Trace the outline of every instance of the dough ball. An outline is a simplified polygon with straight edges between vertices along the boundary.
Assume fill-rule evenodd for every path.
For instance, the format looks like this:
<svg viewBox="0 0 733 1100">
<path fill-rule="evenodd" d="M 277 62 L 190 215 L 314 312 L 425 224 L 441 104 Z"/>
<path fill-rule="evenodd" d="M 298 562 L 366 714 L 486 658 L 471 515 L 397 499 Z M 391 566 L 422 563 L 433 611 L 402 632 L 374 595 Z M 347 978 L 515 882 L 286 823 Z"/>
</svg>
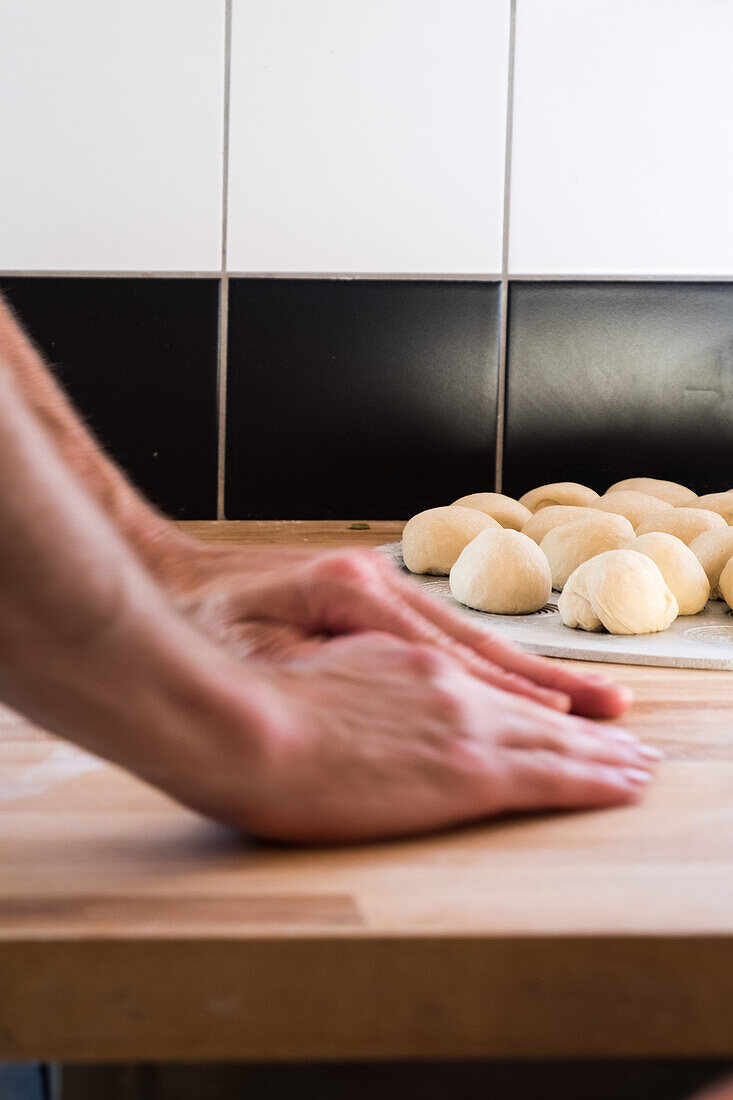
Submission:
<svg viewBox="0 0 733 1100">
<path fill-rule="evenodd" d="M 629 490 L 615 490 L 607 493 L 597 501 L 594 507 L 602 511 L 611 512 L 625 516 L 631 523 L 634 528 L 647 518 L 663 510 L 669 510 L 673 507 L 660 499 L 641 492 Z"/>
<path fill-rule="evenodd" d="M 491 492 L 470 494 L 455 501 L 454 505 L 475 509 L 492 517 L 504 528 L 508 528 L 520 531 L 525 524 L 531 517 L 532 512 L 516 500 L 505 495 Z"/>
<path fill-rule="evenodd" d="M 729 608 L 733 609 L 733 561 L 729 560 L 722 570 L 719 579 L 719 588 L 722 597 L 725 601 Z"/>
<path fill-rule="evenodd" d="M 629 549 L 619 549 L 606 552 L 590 559 L 577 568 L 568 580 L 558 602 L 558 608 L 564 623 L 568 626 L 591 631 L 605 630 L 613 634 L 636 635 L 666 630 L 678 614 L 678 605 L 656 564 L 645 555 Z"/>
<path fill-rule="evenodd" d="M 578 506 L 550 506 L 533 515 L 523 527 L 522 532 L 539 544 L 550 530 L 558 526 L 595 514 L 601 514 L 596 509 Z"/>
<path fill-rule="evenodd" d="M 733 492 L 728 491 L 714 494 L 708 494 L 699 498 L 686 507 L 697 507 L 715 512 L 722 516 L 728 525 L 733 524 Z"/>
<path fill-rule="evenodd" d="M 704 608 L 710 596 L 710 584 L 701 563 L 689 547 L 674 535 L 660 532 L 650 532 L 637 537 L 629 548 L 646 555 L 657 565 L 668 587 L 677 601 L 680 616 L 696 615 Z"/>
<path fill-rule="evenodd" d="M 446 506 L 426 510 L 412 517 L 405 526 L 402 537 L 402 549 L 405 565 L 412 573 L 448 575 L 464 547 L 482 531 L 491 528 L 500 529 L 500 525 L 490 517 L 478 511 L 458 506 Z"/>
<path fill-rule="evenodd" d="M 651 516 L 636 527 L 637 535 L 658 531 L 665 532 L 676 536 L 688 545 L 699 535 L 708 529 L 722 529 L 726 527 L 726 523 L 722 516 L 710 510 L 691 508 L 686 507 L 669 509 Z"/>
<path fill-rule="evenodd" d="M 675 507 L 679 507 L 697 500 L 696 494 L 686 487 L 675 482 L 643 477 L 626 479 L 616 483 L 608 489 L 607 493 L 615 492 L 619 490 L 628 490 L 641 492 L 659 499 L 668 503 Z"/>
<path fill-rule="evenodd" d="M 719 586 L 719 580 L 722 570 L 733 555 L 733 527 L 721 529 L 717 527 L 706 531 L 696 537 L 689 545 L 689 549 L 696 555 L 706 574 L 710 586 L 712 599 L 723 599 Z"/>
<path fill-rule="evenodd" d="M 497 614 L 526 614 L 537 610 L 545 605 L 552 590 L 550 568 L 543 553 L 534 541 L 521 533 L 507 529 L 482 531 L 462 552 L 450 573 L 450 589 L 455 599 L 469 607 Z"/>
<path fill-rule="evenodd" d="M 520 499 L 520 503 L 524 505 L 533 513 L 550 506 L 558 505 L 575 506 L 593 506 L 599 495 L 593 490 L 580 484 L 572 482 L 562 482 L 544 485 L 536 488 L 524 494 Z"/>
<path fill-rule="evenodd" d="M 539 547 L 545 555 L 550 566 L 553 588 L 562 590 L 570 574 L 585 561 L 601 553 L 626 546 L 634 537 L 634 531 L 630 522 L 621 515 L 597 513 L 551 529 L 542 541 Z"/>
</svg>

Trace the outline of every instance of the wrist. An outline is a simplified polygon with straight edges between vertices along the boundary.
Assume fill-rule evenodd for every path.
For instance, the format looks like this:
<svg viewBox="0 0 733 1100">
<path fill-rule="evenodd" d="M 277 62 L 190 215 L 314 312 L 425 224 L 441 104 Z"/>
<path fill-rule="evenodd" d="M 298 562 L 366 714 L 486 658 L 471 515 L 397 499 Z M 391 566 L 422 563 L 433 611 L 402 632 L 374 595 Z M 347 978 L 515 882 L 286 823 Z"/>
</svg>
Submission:
<svg viewBox="0 0 733 1100">
<path fill-rule="evenodd" d="M 128 503 L 128 507 L 119 511 L 116 524 L 123 536 L 150 573 L 168 590 L 177 591 L 192 574 L 198 571 L 206 546 L 180 529 L 176 523 L 134 497 Z"/>
<path fill-rule="evenodd" d="M 112 623 L 70 646 L 51 633 L 28 631 L 10 659 L 0 662 L 0 685 L 2 698 L 43 727 L 124 768 L 199 812 L 246 828 L 265 776 L 272 774 L 274 757 L 282 740 L 277 693 L 267 684 L 266 673 L 230 658 L 181 619 L 164 599 L 157 600 L 152 589 L 131 602 Z"/>
</svg>

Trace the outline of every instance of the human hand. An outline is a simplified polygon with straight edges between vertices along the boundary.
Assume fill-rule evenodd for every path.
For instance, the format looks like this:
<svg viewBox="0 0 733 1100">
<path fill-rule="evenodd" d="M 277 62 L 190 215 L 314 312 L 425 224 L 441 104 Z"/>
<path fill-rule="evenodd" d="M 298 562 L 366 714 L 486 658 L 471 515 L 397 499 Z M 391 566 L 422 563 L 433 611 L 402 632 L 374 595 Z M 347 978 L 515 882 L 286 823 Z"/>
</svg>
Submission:
<svg viewBox="0 0 733 1100">
<path fill-rule="evenodd" d="M 481 630 L 422 592 L 379 554 L 363 550 L 341 550 L 329 553 L 269 548 L 245 548 L 240 556 L 234 548 L 199 559 L 195 572 L 179 571 L 176 587 L 179 605 L 209 634 L 239 656 L 283 656 L 304 645 L 327 637 L 376 630 L 416 643 L 430 644 L 455 659 L 466 671 L 495 687 L 524 696 L 551 708 L 597 718 L 618 717 L 630 706 L 630 692 L 607 679 L 531 655 Z"/>
<path fill-rule="evenodd" d="M 355 841 L 416 833 L 513 812 L 601 807 L 634 802 L 649 779 L 652 760 L 659 756 L 624 731 L 561 714 L 514 694 L 508 694 L 472 677 L 460 664 L 438 648 L 375 632 L 332 640 L 280 666 L 261 668 L 264 706 L 272 718 L 262 743 L 268 747 L 258 763 L 250 764 L 245 795 L 232 762 L 210 770 L 230 780 L 226 792 L 217 786 L 216 803 L 204 802 L 203 810 L 265 838 L 299 842 Z M 197 777 L 193 803 L 202 792 Z"/>
</svg>

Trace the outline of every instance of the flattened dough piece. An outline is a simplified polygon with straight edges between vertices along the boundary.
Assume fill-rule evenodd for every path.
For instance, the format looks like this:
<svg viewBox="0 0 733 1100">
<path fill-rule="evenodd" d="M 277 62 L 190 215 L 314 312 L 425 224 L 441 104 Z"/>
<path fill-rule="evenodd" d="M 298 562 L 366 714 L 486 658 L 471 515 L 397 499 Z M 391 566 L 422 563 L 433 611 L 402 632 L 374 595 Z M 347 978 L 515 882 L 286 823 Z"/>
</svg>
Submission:
<svg viewBox="0 0 733 1100">
<path fill-rule="evenodd" d="M 679 538 L 688 545 L 698 536 L 708 529 L 723 529 L 727 526 L 724 518 L 717 513 L 709 510 L 684 507 L 670 509 L 651 516 L 636 527 L 636 533 L 639 535 L 654 531 L 666 532 Z"/>
<path fill-rule="evenodd" d="M 634 539 L 634 530 L 630 522 L 622 515 L 595 513 L 594 514 L 554 528 L 541 541 L 540 548 L 545 555 L 550 566 L 553 588 L 561 591 L 569 577 L 579 565 L 598 554 L 614 549 L 621 549 Z"/>
<path fill-rule="evenodd" d="M 673 506 L 659 499 L 640 492 L 629 490 L 615 490 L 604 495 L 594 506 L 602 511 L 611 512 L 625 516 L 636 530 L 641 522 L 661 511 L 669 510 Z"/>
<path fill-rule="evenodd" d="M 523 495 L 519 502 L 525 506 L 533 513 L 550 506 L 560 505 L 573 506 L 593 506 L 598 497 L 598 493 L 591 489 L 578 483 L 570 482 L 549 483 L 531 490 Z"/>
<path fill-rule="evenodd" d="M 502 494 L 490 492 L 484 492 L 465 496 L 455 501 L 454 505 L 478 510 L 490 516 L 498 522 L 502 527 L 520 531 L 531 517 L 532 513 L 518 501 Z"/>
<path fill-rule="evenodd" d="M 664 501 L 675 507 L 679 507 L 697 500 L 697 496 L 691 489 L 675 482 L 645 477 L 624 479 L 609 487 L 606 494 L 620 490 L 627 490 L 641 492 Z"/>
<path fill-rule="evenodd" d="M 550 569 L 545 556 L 535 542 L 524 534 L 508 529 L 483 531 L 464 549 L 450 572 L 450 588 L 455 599 L 469 607 L 496 614 L 528 614 L 544 606 L 551 592 Z"/>
<path fill-rule="evenodd" d="M 630 544 L 629 548 L 646 555 L 657 565 L 668 587 L 677 601 L 680 616 L 695 615 L 704 608 L 710 596 L 710 584 L 701 563 L 690 548 L 676 536 L 660 532 L 651 532 L 639 536 Z"/>
<path fill-rule="evenodd" d="M 678 613 L 678 606 L 659 569 L 651 559 L 633 550 L 621 549 L 606 552 L 583 563 L 569 578 L 558 601 L 558 608 L 564 623 L 568 626 L 591 631 L 605 630 L 614 634 L 633 635 L 659 632 L 667 629 Z"/>
<path fill-rule="evenodd" d="M 733 526 L 722 529 L 716 527 L 706 531 L 696 537 L 689 545 L 689 549 L 696 555 L 706 574 L 710 586 L 712 599 L 724 599 L 719 587 L 719 579 L 722 571 L 733 555 Z"/>
<path fill-rule="evenodd" d="M 412 517 L 405 526 L 402 537 L 402 552 L 406 567 L 413 573 L 443 575 L 448 575 L 464 547 L 482 531 L 491 528 L 500 529 L 500 525 L 490 517 L 476 510 L 455 506 L 445 506 L 426 510 Z"/>
<path fill-rule="evenodd" d="M 552 506 L 544 509 L 534 514 L 522 528 L 522 532 L 539 544 L 548 532 L 555 527 L 595 514 L 602 514 L 597 509 L 579 506 Z"/>
<path fill-rule="evenodd" d="M 687 507 L 697 507 L 715 512 L 722 516 L 729 525 L 733 524 L 733 491 L 729 491 L 719 493 L 707 494 L 690 503 Z"/>
</svg>

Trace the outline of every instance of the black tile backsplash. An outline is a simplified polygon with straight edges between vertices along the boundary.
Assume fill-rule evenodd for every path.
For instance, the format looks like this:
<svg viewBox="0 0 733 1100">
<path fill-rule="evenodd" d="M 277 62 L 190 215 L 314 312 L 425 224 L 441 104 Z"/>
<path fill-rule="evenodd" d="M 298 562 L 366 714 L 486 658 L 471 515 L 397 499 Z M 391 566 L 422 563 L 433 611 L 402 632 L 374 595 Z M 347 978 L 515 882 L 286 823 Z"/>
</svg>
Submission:
<svg viewBox="0 0 733 1100">
<path fill-rule="evenodd" d="M 439 281 L 231 278 L 229 308 L 226 510 L 227 518 L 399 518 L 470 492 L 493 488 L 498 348 L 499 285 L 485 282 Z M 621 477 L 645 475 L 680 480 L 700 492 L 733 487 L 733 283 L 523 282 L 510 283 L 503 488 L 514 496 L 541 482 L 572 479 L 602 490 Z M 0 285 L 99 438 L 145 493 L 174 518 L 215 518 L 217 496 L 217 331 L 220 285 L 217 278 L 63 277 L 1 277 Z"/>
<path fill-rule="evenodd" d="M 17 277 L 0 279 L 0 288 L 52 365 L 57 376 L 98 437 L 148 497 L 175 518 L 203 519 L 216 517 L 217 449 L 217 344 L 219 284 L 217 279 L 54 277 Z"/>
<path fill-rule="evenodd" d="M 507 396 L 504 462 L 504 490 L 514 496 L 543 481 L 577 480 L 602 491 L 615 481 L 628 476 L 650 476 L 681 481 L 700 493 L 733 486 L 733 284 L 514 283 L 510 295 Z"/>
<path fill-rule="evenodd" d="M 401 518 L 426 507 L 446 503 L 463 493 L 493 488 L 496 408 L 498 287 L 488 283 L 286 279 L 230 279 L 226 495 L 226 518 Z"/>
</svg>

